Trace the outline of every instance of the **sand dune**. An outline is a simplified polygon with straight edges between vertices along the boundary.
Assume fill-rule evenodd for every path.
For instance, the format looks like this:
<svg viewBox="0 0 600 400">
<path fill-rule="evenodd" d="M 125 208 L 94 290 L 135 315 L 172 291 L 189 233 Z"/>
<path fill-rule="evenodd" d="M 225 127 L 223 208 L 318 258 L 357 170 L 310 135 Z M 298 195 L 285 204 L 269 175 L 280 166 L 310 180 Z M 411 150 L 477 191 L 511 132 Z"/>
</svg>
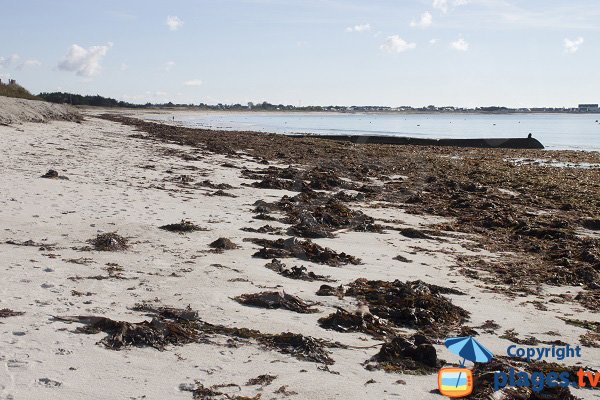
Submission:
<svg viewBox="0 0 600 400">
<path fill-rule="evenodd" d="M 75 121 L 80 118 L 79 113 L 73 108 L 66 105 L 56 104 L 40 101 L 4 97 L 0 96 L 0 124 L 19 124 L 25 122 L 46 122 L 50 120 L 62 120 Z"/>
</svg>

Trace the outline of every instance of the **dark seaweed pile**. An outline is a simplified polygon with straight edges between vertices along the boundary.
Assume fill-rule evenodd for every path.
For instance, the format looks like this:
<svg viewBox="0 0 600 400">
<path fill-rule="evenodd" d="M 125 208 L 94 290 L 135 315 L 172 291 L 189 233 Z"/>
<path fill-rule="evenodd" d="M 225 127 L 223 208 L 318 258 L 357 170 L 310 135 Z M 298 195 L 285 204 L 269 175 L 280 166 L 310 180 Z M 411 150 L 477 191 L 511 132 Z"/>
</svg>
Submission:
<svg viewBox="0 0 600 400">
<path fill-rule="evenodd" d="M 229 239 L 227 238 L 218 238 L 218 239 L 210 243 L 209 246 L 215 249 L 220 250 L 231 250 L 236 249 L 240 246 L 237 245 Z"/>
<path fill-rule="evenodd" d="M 169 224 L 158 227 L 160 229 L 172 232 L 176 232 L 181 233 L 199 231 L 206 231 L 207 229 L 199 226 L 195 224 L 190 221 L 183 220 L 178 223 Z"/>
<path fill-rule="evenodd" d="M 434 337 L 442 337 L 467 321 L 469 313 L 460 307 L 456 306 L 441 294 L 462 294 L 455 290 L 427 284 L 421 281 L 403 282 L 397 280 L 393 282 L 381 281 L 371 281 L 364 279 L 358 279 L 349 285 L 344 295 L 356 298 L 365 303 L 373 315 L 386 320 L 398 327 L 405 327 L 418 329 Z M 329 294 L 322 291 L 323 285 L 319 291 L 321 295 Z M 337 291 L 331 294 L 336 295 Z"/>
<path fill-rule="evenodd" d="M 311 308 L 312 305 L 297 297 L 286 293 L 274 292 L 259 292 L 261 293 L 244 294 L 235 298 L 236 301 L 244 305 L 270 309 L 284 309 L 300 313 L 314 313 L 319 311 L 315 308 Z"/>
<path fill-rule="evenodd" d="M 338 309 L 335 313 L 329 315 L 318 320 L 320 326 L 325 329 L 329 329 L 341 332 L 356 332 L 365 333 L 379 339 L 394 335 L 394 329 L 385 321 L 371 314 L 358 311 L 351 313 L 345 310 Z"/>
<path fill-rule="evenodd" d="M 309 281 L 315 281 L 334 282 L 335 280 L 331 279 L 327 276 L 315 274 L 314 272 L 310 271 L 304 266 L 292 266 L 291 268 L 287 268 L 285 264 L 280 261 L 274 258 L 270 263 L 265 264 L 265 267 L 277 273 L 282 276 L 292 279 L 302 280 Z"/>
<path fill-rule="evenodd" d="M 395 372 L 422 375 L 436 373 L 445 363 L 437 358 L 437 353 L 430 340 L 425 335 L 416 334 L 409 338 L 398 336 L 387 342 L 382 345 L 380 351 L 366 363 L 366 368 L 370 370 L 377 369 L 382 369 L 388 372 Z"/>
<path fill-rule="evenodd" d="M 87 241 L 92 244 L 95 250 L 102 251 L 121 251 L 125 250 L 129 248 L 128 241 L 127 239 L 113 232 L 114 233 L 106 233 L 97 235 L 96 238 Z"/>
<path fill-rule="evenodd" d="M 78 316 L 54 317 L 59 321 L 80 323 L 85 325 L 75 331 L 79 333 L 92 334 L 103 332 L 108 335 L 99 342 L 109 349 L 118 350 L 128 347 L 150 347 L 160 350 L 164 350 L 166 346 L 173 346 L 199 342 L 208 343 L 214 335 L 220 335 L 243 340 L 254 340 L 264 348 L 291 355 L 297 359 L 332 365 L 334 362 L 326 348 L 343 348 L 343 345 L 289 332 L 277 334 L 265 334 L 260 331 L 242 328 L 233 328 L 210 324 L 201 320 L 196 312 L 189 308 L 183 309 L 168 307 L 157 307 L 146 304 L 140 304 L 133 307 L 133 311 L 140 311 L 147 314 L 152 320 L 133 323 L 122 321 L 117 321 L 106 317 L 90 316 Z"/>
<path fill-rule="evenodd" d="M 4 309 L 0 309 L 0 318 L 6 318 L 15 316 L 19 316 L 24 315 L 24 312 L 15 311 L 7 308 L 2 308 Z"/>
<path fill-rule="evenodd" d="M 332 266 L 339 266 L 349 264 L 360 264 L 361 260 L 345 253 L 338 253 L 331 249 L 322 247 L 309 240 L 300 240 L 294 237 L 286 239 L 271 240 L 265 239 L 252 239 L 252 242 L 263 247 L 253 255 L 255 257 L 269 259 L 295 257 L 303 260 L 310 261 L 321 264 L 326 264 Z"/>
</svg>

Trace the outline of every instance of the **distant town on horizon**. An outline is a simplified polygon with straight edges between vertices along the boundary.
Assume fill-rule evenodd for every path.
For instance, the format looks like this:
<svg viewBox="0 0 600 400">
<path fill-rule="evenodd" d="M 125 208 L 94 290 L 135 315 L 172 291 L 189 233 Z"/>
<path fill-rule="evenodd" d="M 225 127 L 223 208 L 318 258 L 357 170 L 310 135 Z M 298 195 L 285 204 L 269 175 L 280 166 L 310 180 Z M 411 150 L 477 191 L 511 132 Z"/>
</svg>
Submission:
<svg viewBox="0 0 600 400">
<path fill-rule="evenodd" d="M 65 92 L 43 92 L 34 97 L 50 102 L 80 106 L 114 107 L 131 108 L 185 108 L 203 110 L 230 111 L 300 111 L 323 112 L 386 112 L 409 113 L 495 113 L 499 114 L 506 113 L 600 113 L 600 105 L 596 103 L 582 103 L 575 107 L 525 107 L 515 108 L 500 106 L 483 106 L 474 108 L 450 106 L 440 106 L 430 105 L 421 107 L 405 106 L 392 107 L 388 106 L 366 105 L 341 106 L 337 105 L 321 106 L 316 105 L 299 106 L 279 104 L 273 104 L 265 101 L 256 103 L 252 102 L 245 104 L 208 104 L 204 103 L 192 104 L 180 104 L 171 102 L 163 103 L 154 103 L 136 104 L 98 95 L 83 95 Z M 14 78 L 4 83 L 0 78 L 0 86 L 19 86 Z"/>
</svg>

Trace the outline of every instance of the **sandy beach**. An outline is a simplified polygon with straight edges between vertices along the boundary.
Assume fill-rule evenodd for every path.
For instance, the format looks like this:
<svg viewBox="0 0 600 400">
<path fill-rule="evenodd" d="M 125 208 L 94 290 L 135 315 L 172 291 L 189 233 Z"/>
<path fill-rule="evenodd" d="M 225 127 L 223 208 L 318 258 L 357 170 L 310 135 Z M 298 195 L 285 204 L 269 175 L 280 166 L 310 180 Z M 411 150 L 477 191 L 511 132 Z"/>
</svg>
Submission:
<svg viewBox="0 0 600 400">
<path fill-rule="evenodd" d="M 0 254 L 0 311 L 0 399 L 443 399 L 437 391 L 437 368 L 461 361 L 443 346 L 445 336 L 473 335 L 499 357 L 511 346 L 581 345 L 581 357 L 557 361 L 561 370 L 576 367 L 600 368 L 599 251 L 600 168 L 576 168 L 580 162 L 600 164 L 599 153 L 374 146 L 238 132 L 198 131 L 131 118 L 144 113 L 81 110 L 83 121 L 21 122 L 10 119 L 0 127 Z M 398 360 L 384 360 L 380 350 L 395 337 L 403 337 L 417 352 L 435 348 L 435 359 L 403 356 Z M 106 252 L 95 238 L 112 232 L 127 240 L 123 249 Z M 600 399 L 597 390 L 571 388 L 554 398 Z M 243 304 L 244 296 L 270 291 L 276 305 Z M 174 232 L 159 227 L 185 221 L 196 226 L 188 232 Z M 568 162 L 575 168 L 558 168 L 544 160 Z M 286 331 L 296 335 L 293 340 L 283 343 Z M 478 399 L 489 395 L 482 382 Z M 400 308 L 407 297 L 417 300 Z M 498 398 L 516 398 L 498 391 Z"/>
</svg>

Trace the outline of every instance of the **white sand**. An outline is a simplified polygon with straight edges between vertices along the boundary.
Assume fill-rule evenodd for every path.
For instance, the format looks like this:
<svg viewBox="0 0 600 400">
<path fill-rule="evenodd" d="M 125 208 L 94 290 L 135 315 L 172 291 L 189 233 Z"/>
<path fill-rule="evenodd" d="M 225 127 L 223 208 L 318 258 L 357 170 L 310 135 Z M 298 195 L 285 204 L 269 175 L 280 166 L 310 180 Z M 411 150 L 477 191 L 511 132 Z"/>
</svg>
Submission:
<svg viewBox="0 0 600 400">
<path fill-rule="evenodd" d="M 190 392 L 180 391 L 179 386 L 199 380 L 206 385 L 235 383 L 242 387 L 232 392 L 249 397 L 261 392 L 257 386 L 244 386 L 247 380 L 264 373 L 279 377 L 262 391 L 264 399 L 286 398 L 274 392 L 283 385 L 298 393 L 290 399 L 440 399 L 430 392 L 437 387 L 437 376 L 413 376 L 366 371 L 361 364 L 377 352 L 378 348 L 333 350 L 334 365 L 329 368 L 340 375 L 318 370 L 318 365 L 251 345 L 237 348 L 205 344 L 190 344 L 162 351 L 139 347 L 113 352 L 96 343 L 106 334 L 88 335 L 72 333 L 78 325 L 51 320 L 54 315 L 96 315 L 132 321 L 146 319 L 141 313 L 128 310 L 137 302 L 157 300 L 157 304 L 179 307 L 191 306 L 207 322 L 254 329 L 274 333 L 290 331 L 364 347 L 380 343 L 364 335 L 331 332 L 318 327 L 317 320 L 341 306 L 351 309 L 351 301 L 314 295 L 321 283 L 290 280 L 264 268 L 265 260 L 250 257 L 257 247 L 241 239 L 249 237 L 277 237 L 243 232 L 240 227 L 265 225 L 251 216 L 254 200 L 277 200 L 286 192 L 242 187 L 238 169 L 219 166 L 224 160 L 242 165 L 241 161 L 178 146 L 130 138 L 133 128 L 90 117 L 82 125 L 70 122 L 26 123 L 17 128 L 0 126 L 0 298 L 0 307 L 25 312 L 23 316 L 0 319 L 0 399 L 192 399 Z M 454 264 L 451 252 L 466 253 L 462 245 L 404 238 L 395 231 L 386 234 L 344 233 L 337 238 L 317 240 L 319 244 L 363 258 L 364 265 L 333 268 L 290 259 L 283 260 L 288 266 L 304 264 L 319 274 L 330 275 L 344 284 L 360 277 L 390 280 L 422 280 L 467 291 L 468 296 L 450 296 L 454 302 L 473 313 L 469 326 L 476 326 L 491 318 L 501 325 L 499 332 L 514 328 L 521 336 L 532 335 L 541 339 L 560 339 L 575 346 L 584 330 L 566 325 L 556 316 L 575 313 L 578 319 L 598 319 L 593 314 L 567 305 L 549 304 L 549 311 L 539 311 L 524 302 L 535 298 L 508 299 L 498 294 L 484 292 L 471 280 L 450 269 Z M 241 306 L 230 297 L 262 290 L 259 286 L 282 288 L 305 299 L 323 302 L 319 313 L 303 315 L 283 310 L 267 310 Z M 202 196 L 211 190 L 183 190 L 167 178 L 186 173 L 198 181 L 206 179 L 232 184 L 237 198 Z M 132 249 L 121 253 L 72 250 L 101 232 L 116 232 L 132 239 Z M 394 209 L 363 209 L 376 218 L 401 219 L 410 227 L 435 222 Z M 181 235 L 158 230 L 158 226 L 179 221 L 184 217 L 211 230 Z M 117 263 L 124 268 L 125 280 L 71 280 L 67 278 L 103 275 L 107 263 Z M 219 254 L 205 253 L 210 242 L 221 236 L 233 239 L 242 248 Z M 502 354 L 510 342 L 486 334 L 477 337 L 495 353 Z M 30 240 L 56 245 L 53 251 L 5 244 L 6 240 Z M 584 348 L 582 364 L 598 368 L 600 350 Z M 203 156 L 198 162 L 162 154 L 166 148 Z M 52 167 L 70 180 L 48 180 L 39 177 Z M 454 362 L 459 360 L 442 346 L 437 346 L 439 357 Z M 66 259 L 90 258 L 90 265 L 69 264 Z M 407 264 L 391 259 L 399 253 L 414 261 Z M 577 390 L 576 396 L 595 399 L 592 391 Z M 242 163 L 251 168 L 265 167 L 250 160 Z M 72 290 L 94 293 L 90 296 L 73 296 Z M 409 254 L 416 245 L 431 250 Z M 548 337 L 547 331 L 559 331 L 562 337 Z M 250 282 L 229 282 L 240 277 Z M 394 383 L 401 378 L 407 385 Z"/>
</svg>

